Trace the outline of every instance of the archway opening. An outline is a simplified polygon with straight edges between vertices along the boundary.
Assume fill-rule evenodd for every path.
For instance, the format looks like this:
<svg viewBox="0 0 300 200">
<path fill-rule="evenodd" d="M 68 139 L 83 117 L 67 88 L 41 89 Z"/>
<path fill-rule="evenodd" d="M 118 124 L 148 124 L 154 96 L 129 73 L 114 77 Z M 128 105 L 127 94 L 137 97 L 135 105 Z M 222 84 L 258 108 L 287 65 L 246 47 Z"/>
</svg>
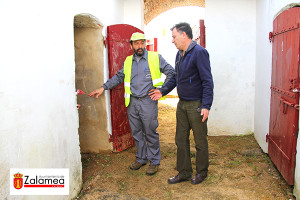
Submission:
<svg viewBox="0 0 300 200">
<path fill-rule="evenodd" d="M 153 38 L 157 38 L 157 50 L 166 60 L 169 64 L 175 67 L 175 60 L 176 54 L 178 50 L 172 42 L 172 33 L 170 29 L 176 24 L 182 22 L 186 22 L 190 24 L 193 30 L 194 41 L 199 35 L 200 26 L 199 26 L 200 20 L 204 20 L 205 16 L 205 8 L 197 6 L 183 6 L 179 7 L 173 8 L 162 13 L 151 20 L 145 27 L 145 34 L 151 41 Z M 178 100 L 177 98 L 167 98 L 164 102 L 168 104 L 175 105 L 177 104 Z M 167 97 L 177 97 L 176 87 Z"/>
<path fill-rule="evenodd" d="M 109 134 L 107 130 L 107 112 L 105 102 L 105 96 L 103 95 L 98 98 L 90 98 L 87 94 L 97 88 L 99 88 L 104 81 L 104 52 L 104 38 L 102 34 L 103 25 L 101 23 L 97 18 L 89 14 L 79 14 L 74 17 L 74 36 L 75 58 L 75 62 L 76 66 L 75 71 L 75 79 L 76 91 L 80 90 L 86 94 L 81 94 L 77 92 L 77 102 L 79 106 L 78 110 L 79 116 L 79 136 L 81 153 L 97 153 L 104 150 L 111 150 L 111 146 L 109 142 Z"/>
</svg>

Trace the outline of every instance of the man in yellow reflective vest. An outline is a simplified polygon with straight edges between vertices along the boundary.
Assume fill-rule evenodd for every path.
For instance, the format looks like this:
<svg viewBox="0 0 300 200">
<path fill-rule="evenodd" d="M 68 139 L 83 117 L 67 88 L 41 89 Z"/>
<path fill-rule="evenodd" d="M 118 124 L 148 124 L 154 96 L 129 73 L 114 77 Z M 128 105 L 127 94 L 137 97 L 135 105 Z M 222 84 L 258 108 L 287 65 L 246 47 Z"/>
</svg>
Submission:
<svg viewBox="0 0 300 200">
<path fill-rule="evenodd" d="M 157 101 L 152 101 L 148 94 L 150 90 L 161 87 L 164 83 L 161 79 L 161 73 L 165 73 L 166 77 L 165 83 L 172 78 L 175 73 L 174 68 L 166 62 L 162 56 L 155 52 L 147 51 L 146 48 L 146 39 L 144 34 L 136 32 L 131 35 L 130 42 L 131 47 L 135 53 L 132 55 L 127 57 L 124 62 L 123 67 L 120 71 L 99 88 L 90 93 L 89 96 L 93 96 L 97 98 L 102 94 L 104 90 L 108 90 L 113 88 L 123 82 L 124 82 L 125 95 L 125 104 L 127 108 L 127 113 L 131 130 L 137 150 L 135 162 L 130 165 L 131 170 L 138 170 L 150 160 L 150 164 L 146 172 L 147 175 L 152 175 L 156 173 L 160 164 L 161 156 L 159 140 L 159 135 L 157 131 L 158 123 L 158 110 Z"/>
</svg>

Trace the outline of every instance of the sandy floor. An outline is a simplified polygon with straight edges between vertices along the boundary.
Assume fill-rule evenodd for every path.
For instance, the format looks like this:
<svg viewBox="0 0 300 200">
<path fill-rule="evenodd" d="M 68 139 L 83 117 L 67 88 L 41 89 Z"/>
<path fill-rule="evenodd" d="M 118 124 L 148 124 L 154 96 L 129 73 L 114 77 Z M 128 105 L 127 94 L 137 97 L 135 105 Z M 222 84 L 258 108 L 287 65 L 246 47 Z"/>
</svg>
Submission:
<svg viewBox="0 0 300 200">
<path fill-rule="evenodd" d="M 161 103 L 159 103 L 159 119 L 160 125 L 158 129 L 160 135 L 162 159 L 158 173 L 153 176 L 147 176 L 145 173 L 147 166 L 142 167 L 140 170 L 134 171 L 130 170 L 129 166 L 135 159 L 135 147 L 130 148 L 122 152 L 118 153 L 82 154 L 83 172 L 83 190 L 76 199 L 186 199 L 210 199 L 214 200 L 233 199 L 265 200 L 281 199 L 286 200 L 295 199 L 292 193 L 293 187 L 288 185 L 277 170 L 267 155 L 263 153 L 252 135 L 242 136 L 208 136 L 210 163 L 208 178 L 202 183 L 198 185 L 193 185 L 189 182 L 185 182 L 171 185 L 167 183 L 167 179 L 177 174 L 176 167 L 176 145 L 174 144 L 175 132 L 175 108 Z M 195 149 L 193 143 L 193 138 L 191 133 L 191 155 L 193 168 L 195 171 Z"/>
<path fill-rule="evenodd" d="M 159 101 L 160 104 L 165 104 L 175 108 L 177 107 L 177 104 L 179 100 L 179 98 L 167 98 L 164 100 Z"/>
</svg>

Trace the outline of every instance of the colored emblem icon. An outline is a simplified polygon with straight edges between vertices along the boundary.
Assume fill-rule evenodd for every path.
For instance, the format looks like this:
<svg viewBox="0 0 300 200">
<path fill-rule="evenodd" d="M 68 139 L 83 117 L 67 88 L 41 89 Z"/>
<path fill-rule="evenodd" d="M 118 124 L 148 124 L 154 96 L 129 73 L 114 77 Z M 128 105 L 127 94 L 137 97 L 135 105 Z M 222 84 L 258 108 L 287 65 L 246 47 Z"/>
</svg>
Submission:
<svg viewBox="0 0 300 200">
<path fill-rule="evenodd" d="M 24 174 L 17 173 L 15 174 L 14 175 L 14 181 L 13 179 L 14 184 L 14 188 L 17 189 L 21 189 L 23 186 L 23 177 L 22 179 L 23 175 Z"/>
</svg>

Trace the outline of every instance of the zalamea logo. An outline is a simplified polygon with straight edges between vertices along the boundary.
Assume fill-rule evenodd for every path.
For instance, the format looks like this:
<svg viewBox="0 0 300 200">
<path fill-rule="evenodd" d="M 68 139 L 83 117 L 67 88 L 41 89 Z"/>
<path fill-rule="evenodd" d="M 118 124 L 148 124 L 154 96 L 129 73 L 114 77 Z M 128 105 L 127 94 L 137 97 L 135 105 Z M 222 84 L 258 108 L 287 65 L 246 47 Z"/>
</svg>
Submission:
<svg viewBox="0 0 300 200">
<path fill-rule="evenodd" d="M 36 187 L 34 188 L 41 187 L 64 187 L 65 181 L 64 176 L 60 176 L 50 175 L 40 176 L 42 175 L 32 177 L 29 175 L 24 175 L 24 179 L 22 174 L 18 172 L 19 173 L 14 174 L 14 181 L 13 181 L 15 190 L 16 189 L 20 189 L 23 187 Z"/>
<path fill-rule="evenodd" d="M 69 195 L 69 168 L 10 168 L 10 195 Z"/>
<path fill-rule="evenodd" d="M 23 180 L 22 176 L 23 178 L 23 174 L 17 173 L 13 175 L 14 177 L 13 182 L 15 190 L 16 189 L 21 189 L 23 186 Z"/>
</svg>

